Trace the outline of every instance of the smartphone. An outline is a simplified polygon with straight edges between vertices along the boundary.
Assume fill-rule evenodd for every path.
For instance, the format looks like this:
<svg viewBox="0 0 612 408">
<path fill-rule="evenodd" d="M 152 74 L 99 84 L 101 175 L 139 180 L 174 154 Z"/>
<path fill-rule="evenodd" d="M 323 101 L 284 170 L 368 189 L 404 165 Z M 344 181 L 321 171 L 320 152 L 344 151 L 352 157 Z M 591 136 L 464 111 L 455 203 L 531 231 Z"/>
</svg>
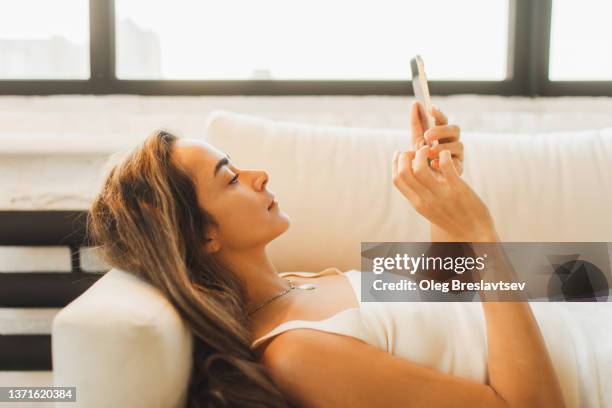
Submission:
<svg viewBox="0 0 612 408">
<path fill-rule="evenodd" d="M 425 73 L 423 58 L 419 55 L 416 55 L 411 61 L 412 81 L 414 93 L 416 100 L 420 102 L 421 106 L 420 112 L 421 114 L 421 122 L 423 125 L 425 131 L 434 126 L 435 126 L 435 120 L 431 113 L 432 105 L 427 80 Z M 433 141 L 430 146 L 437 144 L 437 141 Z"/>
</svg>

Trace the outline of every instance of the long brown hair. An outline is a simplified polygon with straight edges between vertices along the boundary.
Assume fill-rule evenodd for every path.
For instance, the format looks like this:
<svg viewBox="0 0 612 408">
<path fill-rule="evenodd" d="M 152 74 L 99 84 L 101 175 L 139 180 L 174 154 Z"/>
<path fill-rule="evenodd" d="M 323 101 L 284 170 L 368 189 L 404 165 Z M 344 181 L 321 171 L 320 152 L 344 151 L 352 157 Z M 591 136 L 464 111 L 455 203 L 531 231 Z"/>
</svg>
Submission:
<svg viewBox="0 0 612 408">
<path fill-rule="evenodd" d="M 252 339 L 247 325 L 244 284 L 234 273 L 204 250 L 205 235 L 211 227 L 218 225 L 211 215 L 198 205 L 196 189 L 188 174 L 171 160 L 171 153 L 177 137 L 165 130 L 158 130 L 110 170 L 88 213 L 88 231 L 93 244 L 101 246 L 104 259 L 109 265 L 137 275 L 157 288 L 168 298 L 191 328 L 194 338 L 193 366 L 189 388 L 188 407 L 285 407 L 290 406 L 250 348 Z"/>
</svg>

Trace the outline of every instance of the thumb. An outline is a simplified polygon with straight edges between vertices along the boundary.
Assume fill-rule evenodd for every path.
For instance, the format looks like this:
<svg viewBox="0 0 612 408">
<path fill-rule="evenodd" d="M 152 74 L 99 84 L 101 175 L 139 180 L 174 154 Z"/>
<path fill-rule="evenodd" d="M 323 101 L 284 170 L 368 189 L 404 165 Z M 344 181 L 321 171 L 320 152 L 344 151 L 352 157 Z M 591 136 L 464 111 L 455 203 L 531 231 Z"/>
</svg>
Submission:
<svg viewBox="0 0 612 408">
<path fill-rule="evenodd" d="M 439 166 L 442 173 L 446 179 L 450 184 L 456 184 L 461 182 L 460 177 L 456 170 L 455 166 L 453 162 L 451 152 L 447 149 L 443 149 L 439 154 Z"/>
</svg>

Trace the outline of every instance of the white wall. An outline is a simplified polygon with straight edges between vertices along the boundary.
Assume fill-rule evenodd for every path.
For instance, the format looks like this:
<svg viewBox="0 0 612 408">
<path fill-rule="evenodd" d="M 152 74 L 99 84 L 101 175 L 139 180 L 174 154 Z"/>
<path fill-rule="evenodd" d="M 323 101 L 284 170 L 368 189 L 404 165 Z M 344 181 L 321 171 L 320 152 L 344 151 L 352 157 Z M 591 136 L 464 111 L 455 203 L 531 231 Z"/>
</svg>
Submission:
<svg viewBox="0 0 612 408">
<path fill-rule="evenodd" d="M 202 134 L 203 118 L 213 109 L 223 109 L 294 121 L 349 126 L 407 128 L 410 97 L 369 96 L 277 97 L 208 97 L 204 96 L 188 97 L 115 95 L 105 96 L 60 95 L 56 96 L 0 96 L 0 136 L 44 133 L 93 137 L 110 136 L 116 138 L 127 135 L 142 137 L 157 127 L 168 127 L 189 136 Z M 612 98 L 575 97 L 571 98 L 535 98 L 461 95 L 446 97 L 434 97 L 434 102 L 466 130 L 518 132 L 529 131 L 578 129 L 612 126 Z"/>
</svg>

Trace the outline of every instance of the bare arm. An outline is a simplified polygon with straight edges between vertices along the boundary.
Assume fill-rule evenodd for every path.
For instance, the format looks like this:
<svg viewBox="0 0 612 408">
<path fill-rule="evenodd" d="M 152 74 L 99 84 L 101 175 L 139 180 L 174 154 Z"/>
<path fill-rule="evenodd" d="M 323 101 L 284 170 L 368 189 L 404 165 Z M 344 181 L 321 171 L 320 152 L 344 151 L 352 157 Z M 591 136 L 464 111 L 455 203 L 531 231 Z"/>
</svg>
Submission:
<svg viewBox="0 0 612 408">
<path fill-rule="evenodd" d="M 561 408 L 565 406 L 560 385 L 540 331 L 529 304 L 525 302 L 483 302 L 483 309 L 487 323 L 488 349 L 488 368 L 491 385 L 500 396 L 511 406 L 557 407 Z"/>
<path fill-rule="evenodd" d="M 374 407 L 403 408 L 410 406 L 420 407 L 531 408 L 564 407 L 560 392 L 548 391 L 548 384 L 540 380 L 541 372 L 538 367 L 527 367 L 541 358 L 541 354 L 535 353 L 536 358 L 525 365 L 521 362 L 529 358 L 523 350 L 524 359 L 505 351 L 504 347 L 523 347 L 522 340 L 531 336 L 518 336 L 519 341 L 499 341 L 500 336 L 506 338 L 509 331 L 525 324 L 521 317 L 529 309 L 520 306 L 527 304 L 515 303 L 518 307 L 488 308 L 487 320 L 504 319 L 511 315 L 511 321 L 501 325 L 489 325 L 488 330 L 493 336 L 489 343 L 497 343 L 489 353 L 491 376 L 491 384 L 483 384 L 437 371 L 381 351 L 354 338 L 307 329 L 294 329 L 275 337 L 265 351 L 262 361 L 279 387 L 297 406 L 307 408 L 334 408 L 339 407 L 370 408 Z M 510 337 L 517 338 L 515 331 Z"/>
<path fill-rule="evenodd" d="M 361 341 L 350 337 L 307 329 L 294 329 L 276 336 L 265 350 L 262 361 L 279 387 L 297 406 L 307 408 L 335 408 L 340 407 L 363 408 L 384 407 L 388 408 L 423 407 L 443 407 L 506 408 L 512 406 L 498 395 L 493 387 L 434 370 L 384 352 Z"/>
<path fill-rule="evenodd" d="M 538 325 L 528 301 L 494 301 L 487 292 L 481 291 L 480 295 L 487 326 L 488 357 L 488 367 L 490 384 L 503 399 L 513 406 L 519 406 L 527 403 L 543 407 L 565 407 L 560 385 Z M 486 251 L 490 261 L 494 259 L 497 264 L 495 279 L 500 278 L 507 281 L 515 281 L 511 264 L 507 259 L 500 244 L 483 245 L 474 243 L 473 248 L 478 256 Z"/>
</svg>

